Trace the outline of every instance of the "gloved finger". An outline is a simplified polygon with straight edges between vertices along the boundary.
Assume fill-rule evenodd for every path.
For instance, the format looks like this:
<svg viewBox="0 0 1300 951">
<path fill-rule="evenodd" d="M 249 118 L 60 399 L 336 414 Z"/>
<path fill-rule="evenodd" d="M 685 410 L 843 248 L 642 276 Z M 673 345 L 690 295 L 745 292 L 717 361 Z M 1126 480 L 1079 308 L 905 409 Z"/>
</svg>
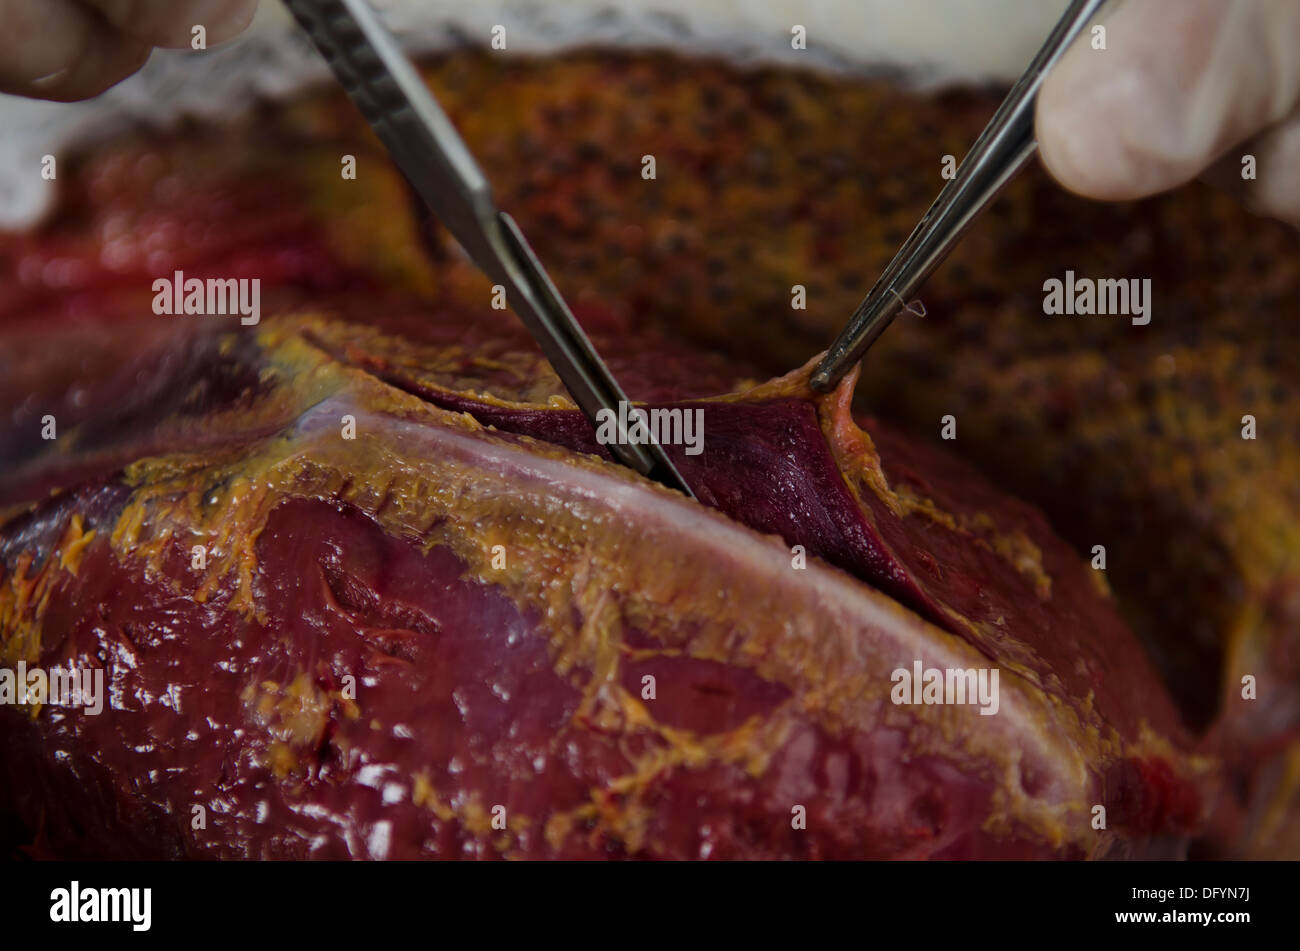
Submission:
<svg viewBox="0 0 1300 951">
<path fill-rule="evenodd" d="M 1232 194 L 1253 211 L 1300 226 L 1300 112 L 1228 153 L 1205 174 L 1206 180 Z"/>
<path fill-rule="evenodd" d="M 24 90 L 12 90 L 29 97 L 66 102 L 82 100 L 96 96 L 139 70 L 148 60 L 153 47 L 127 37 L 117 37 L 110 40 L 100 36 L 75 63 L 66 70 L 33 82 Z"/>
<path fill-rule="evenodd" d="M 1069 189 L 1099 199 L 1131 199 L 1173 188 L 1196 177 L 1229 148 L 1291 115 L 1300 99 L 1300 2 L 1289 0 L 1131 0 L 1106 20 L 1106 50 L 1094 49 L 1087 35 L 1064 56 L 1043 84 L 1038 103 L 1036 119 L 1041 158 L 1051 173 Z"/>
<path fill-rule="evenodd" d="M 0 0 L 0 91 L 35 97 L 65 101 L 93 96 L 134 72 L 148 58 L 149 46 L 121 33 L 97 14 L 73 0 Z"/>
<path fill-rule="evenodd" d="M 204 26 L 206 44 L 212 46 L 233 38 L 249 24 L 257 8 L 257 0 L 81 0 L 100 11 L 107 20 L 124 33 L 155 46 L 173 48 L 190 48 L 195 24 Z"/>
</svg>

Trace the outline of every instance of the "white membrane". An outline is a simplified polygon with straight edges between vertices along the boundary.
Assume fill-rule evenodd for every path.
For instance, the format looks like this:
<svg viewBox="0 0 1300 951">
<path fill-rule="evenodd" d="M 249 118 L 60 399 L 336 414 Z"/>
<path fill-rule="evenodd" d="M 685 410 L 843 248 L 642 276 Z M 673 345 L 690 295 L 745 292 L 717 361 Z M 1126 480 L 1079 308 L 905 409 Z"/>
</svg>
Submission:
<svg viewBox="0 0 1300 951">
<path fill-rule="evenodd" d="M 589 45 L 665 49 L 689 54 L 718 56 L 742 63 L 780 63 L 844 73 L 892 71 L 922 85 L 1011 79 L 1021 70 L 1058 16 L 1067 0 L 372 0 L 413 54 L 471 44 L 487 47 L 494 25 L 506 27 L 507 49 L 498 55 L 549 53 Z M 276 0 L 263 0 L 253 26 L 240 40 L 206 51 L 156 51 L 143 71 L 90 102 L 70 104 L 36 102 L 0 94 L 0 228 L 21 228 L 37 221 L 53 202 L 55 189 L 40 178 L 41 160 L 134 123 L 165 125 L 185 115 L 213 121 L 237 116 L 259 99 L 279 99 L 325 77 L 327 71 Z M 796 23 L 807 28 L 807 50 L 791 49 L 791 29 Z"/>
</svg>

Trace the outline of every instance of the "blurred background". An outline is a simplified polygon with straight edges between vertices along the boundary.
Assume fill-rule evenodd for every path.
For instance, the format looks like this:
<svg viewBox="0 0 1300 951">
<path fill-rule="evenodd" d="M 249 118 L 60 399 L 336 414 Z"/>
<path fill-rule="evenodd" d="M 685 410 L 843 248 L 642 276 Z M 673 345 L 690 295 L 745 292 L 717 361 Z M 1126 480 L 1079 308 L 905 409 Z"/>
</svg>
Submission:
<svg viewBox="0 0 1300 951">
<path fill-rule="evenodd" d="M 843 73 L 901 69 L 915 82 L 930 83 L 1013 78 L 1026 63 L 1067 0 L 563 0 L 376 0 L 374 5 L 413 52 L 433 52 L 465 44 L 486 45 L 493 25 L 509 23 L 508 50 L 543 54 L 590 45 L 656 48 L 678 53 L 722 55 L 736 62 L 763 62 L 810 66 Z M 143 71 L 90 103 L 60 104 L 0 96 L 0 228 L 24 226 L 49 210 L 53 191 L 30 174 L 44 155 L 117 129 L 128 119 L 166 125 L 185 115 L 232 116 L 262 97 L 281 97 L 327 75 L 317 56 L 297 34 L 281 3 L 263 0 L 252 28 L 234 42 L 204 52 L 156 51 Z M 795 52 L 789 44 L 793 24 L 807 27 L 808 50 Z"/>
</svg>

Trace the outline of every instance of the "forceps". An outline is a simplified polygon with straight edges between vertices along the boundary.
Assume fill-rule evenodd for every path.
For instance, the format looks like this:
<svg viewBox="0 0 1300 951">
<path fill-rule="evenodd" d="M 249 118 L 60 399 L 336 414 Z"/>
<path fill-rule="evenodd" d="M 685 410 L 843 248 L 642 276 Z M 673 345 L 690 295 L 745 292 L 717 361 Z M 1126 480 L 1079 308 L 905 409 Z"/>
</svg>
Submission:
<svg viewBox="0 0 1300 951">
<path fill-rule="evenodd" d="M 954 247 L 977 216 L 991 204 L 1005 185 L 1025 166 L 1038 148 L 1034 134 L 1034 111 L 1038 92 L 1045 76 L 1107 0 L 1073 0 L 1061 19 L 990 121 L 951 180 L 947 184 L 859 306 L 814 373 L 810 383 L 815 390 L 828 391 L 857 363 L 925 280 Z"/>
<path fill-rule="evenodd" d="M 506 289 L 508 302 L 532 334 L 579 407 L 594 426 L 600 410 L 609 410 L 619 433 L 609 448 L 617 460 L 651 479 L 694 497 L 684 480 L 658 442 L 638 443 L 628 440 L 618 404 L 629 401 L 561 297 L 512 217 L 496 208 L 489 183 L 452 124 L 393 37 L 365 0 L 285 0 L 286 5 L 315 45 L 414 189 L 482 271 Z"/>
</svg>

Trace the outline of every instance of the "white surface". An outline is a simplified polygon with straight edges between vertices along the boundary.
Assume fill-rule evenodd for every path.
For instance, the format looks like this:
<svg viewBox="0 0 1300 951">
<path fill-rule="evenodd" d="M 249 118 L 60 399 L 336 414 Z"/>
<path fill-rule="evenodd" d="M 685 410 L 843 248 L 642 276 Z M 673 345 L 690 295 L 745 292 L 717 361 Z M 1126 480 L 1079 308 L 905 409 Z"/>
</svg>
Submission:
<svg viewBox="0 0 1300 951">
<path fill-rule="evenodd" d="M 841 71 L 901 68 L 920 83 L 1012 78 L 1020 71 L 1063 8 L 1066 0 L 374 0 L 388 22 L 413 51 L 428 51 L 468 42 L 487 46 L 494 24 L 506 27 L 507 50 L 500 55 L 556 51 L 574 45 L 654 46 L 689 53 L 721 55 L 742 62 L 778 62 Z M 0 227 L 21 227 L 39 219 L 52 203 L 55 191 L 40 179 L 41 159 L 132 121 L 165 123 L 185 114 L 217 119 L 239 111 L 260 97 L 280 97 L 324 76 L 326 71 L 276 0 L 265 0 L 247 35 L 223 48 L 200 52 L 157 51 L 142 72 L 88 103 L 59 104 L 0 97 Z M 797 23 L 807 28 L 808 50 L 791 50 L 791 27 Z"/>
</svg>

